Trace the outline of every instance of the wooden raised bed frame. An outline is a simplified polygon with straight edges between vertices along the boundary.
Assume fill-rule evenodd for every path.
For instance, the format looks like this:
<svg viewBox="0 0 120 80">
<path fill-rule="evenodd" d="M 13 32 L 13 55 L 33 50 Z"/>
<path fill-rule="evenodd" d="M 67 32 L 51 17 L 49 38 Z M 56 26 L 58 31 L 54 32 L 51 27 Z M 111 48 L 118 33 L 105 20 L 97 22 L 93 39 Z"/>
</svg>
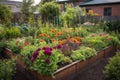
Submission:
<svg viewBox="0 0 120 80">
<path fill-rule="evenodd" d="M 90 65 L 94 63 L 100 59 L 101 59 L 107 56 L 112 54 L 116 51 L 116 47 L 114 46 L 107 46 L 109 47 L 105 48 L 102 50 L 98 52 L 97 51 L 97 55 L 89 58 L 84 61 L 76 61 L 68 65 L 66 65 L 66 66 L 59 69 L 54 73 L 54 78 L 51 76 L 45 76 L 40 74 L 35 71 L 29 71 L 30 73 L 31 74 L 37 78 L 39 80 L 69 80 L 79 73 L 79 71 Z M 6 56 L 10 58 L 13 56 L 16 56 L 11 54 L 13 53 L 8 49 L 6 49 L 5 52 Z M 22 67 L 23 65 L 19 59 L 17 61 L 20 66 Z"/>
</svg>

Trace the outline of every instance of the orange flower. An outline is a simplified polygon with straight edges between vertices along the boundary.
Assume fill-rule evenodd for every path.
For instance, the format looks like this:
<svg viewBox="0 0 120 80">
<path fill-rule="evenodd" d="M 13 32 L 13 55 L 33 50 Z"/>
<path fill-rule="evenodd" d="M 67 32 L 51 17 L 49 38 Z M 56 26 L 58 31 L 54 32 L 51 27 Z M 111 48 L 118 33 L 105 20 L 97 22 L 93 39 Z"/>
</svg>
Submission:
<svg viewBox="0 0 120 80">
<path fill-rule="evenodd" d="M 56 42 L 58 40 L 55 39 L 51 39 L 52 42 Z"/>
<path fill-rule="evenodd" d="M 44 42 L 44 40 L 42 39 L 40 39 L 39 42 Z"/>
<path fill-rule="evenodd" d="M 67 40 L 65 39 L 63 40 L 59 40 L 58 44 L 59 43 L 61 45 L 65 44 Z"/>
<path fill-rule="evenodd" d="M 43 33 L 38 35 L 40 36 L 38 37 L 42 37 L 46 35 Z"/>
<path fill-rule="evenodd" d="M 53 29 L 50 30 L 51 33 L 55 33 L 55 30 Z"/>
<path fill-rule="evenodd" d="M 48 36 L 47 34 L 46 38 L 50 38 L 49 34 Z"/>
</svg>

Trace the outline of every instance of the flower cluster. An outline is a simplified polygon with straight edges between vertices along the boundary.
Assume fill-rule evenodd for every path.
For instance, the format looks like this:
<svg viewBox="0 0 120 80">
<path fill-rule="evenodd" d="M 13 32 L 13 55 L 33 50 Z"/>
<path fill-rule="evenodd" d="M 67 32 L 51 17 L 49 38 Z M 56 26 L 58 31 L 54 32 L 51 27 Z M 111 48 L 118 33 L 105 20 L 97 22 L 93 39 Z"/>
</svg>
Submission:
<svg viewBox="0 0 120 80">
<path fill-rule="evenodd" d="M 52 51 L 53 49 L 57 49 L 61 48 L 61 45 L 57 45 L 57 46 L 52 47 L 54 48 L 47 47 L 39 48 L 35 51 L 34 52 L 30 58 L 30 59 L 32 62 L 36 59 L 38 55 L 40 50 L 43 50 L 43 54 L 47 56 L 49 56 L 45 59 L 45 63 L 48 64 L 50 63 L 49 57 L 52 55 Z"/>
</svg>

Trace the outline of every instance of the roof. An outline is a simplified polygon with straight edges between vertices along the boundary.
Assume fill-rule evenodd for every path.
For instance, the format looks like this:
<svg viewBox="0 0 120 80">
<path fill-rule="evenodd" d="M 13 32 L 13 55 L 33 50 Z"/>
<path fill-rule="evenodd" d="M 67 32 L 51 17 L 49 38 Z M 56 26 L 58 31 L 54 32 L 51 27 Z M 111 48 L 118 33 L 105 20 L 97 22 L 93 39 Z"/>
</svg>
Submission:
<svg viewBox="0 0 120 80">
<path fill-rule="evenodd" d="M 18 1 L 6 0 L 1 0 L 2 3 L 13 4 L 18 4 L 23 2 Z"/>
<path fill-rule="evenodd" d="M 80 2 L 84 2 L 88 0 L 56 0 L 56 2 L 77 2 L 75 1 Z"/>
<path fill-rule="evenodd" d="M 82 6 L 88 6 L 97 5 L 110 4 L 120 4 L 120 0 L 91 0 L 93 1 L 85 2 L 86 3 L 79 5 Z"/>
</svg>

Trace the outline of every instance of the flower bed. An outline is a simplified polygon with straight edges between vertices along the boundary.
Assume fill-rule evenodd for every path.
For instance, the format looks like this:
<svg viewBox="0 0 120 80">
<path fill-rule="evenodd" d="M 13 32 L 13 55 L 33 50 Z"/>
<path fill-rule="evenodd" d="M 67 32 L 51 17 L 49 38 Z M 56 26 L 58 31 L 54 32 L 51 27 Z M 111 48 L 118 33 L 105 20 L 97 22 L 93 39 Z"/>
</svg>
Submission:
<svg viewBox="0 0 120 80">
<path fill-rule="evenodd" d="M 35 71 L 31 71 L 31 72 L 34 76 L 38 77 L 38 80 L 70 80 L 71 76 L 73 77 L 73 75 L 77 75 L 77 71 L 78 72 L 88 66 L 94 63 L 98 60 L 102 58 L 104 58 L 104 56 L 110 55 L 112 53 L 116 51 L 116 47 L 112 46 L 110 46 L 106 48 L 97 53 L 97 55 L 87 59 L 88 60 L 82 61 L 76 61 L 71 64 L 68 65 L 57 70 L 54 75 L 56 77 L 54 78 L 49 76 L 48 78 L 48 76 L 44 76 L 40 74 Z"/>
<path fill-rule="evenodd" d="M 86 60 L 79 61 L 81 60 L 79 60 L 72 63 L 61 68 L 54 72 L 54 77 L 50 76 L 46 76 L 42 75 L 35 71 L 31 70 L 27 71 L 29 72 L 34 76 L 38 78 L 38 80 L 70 80 L 71 77 L 74 77 L 75 74 L 76 76 L 78 72 L 88 66 L 94 63 L 98 60 L 105 57 L 105 56 L 110 55 L 110 54 L 115 52 L 116 51 L 116 47 L 114 46 L 110 46 L 106 48 L 105 48 L 102 50 L 98 52 L 97 51 L 97 55 L 89 58 Z M 6 48 L 5 53 L 10 55 L 7 56 L 12 57 L 11 52 L 9 49 L 7 49 Z M 19 63 L 19 65 L 22 65 L 20 66 L 23 67 L 23 63 L 21 61 L 17 60 L 17 63 Z M 22 69 L 24 68 L 22 68 L 20 68 Z"/>
</svg>

